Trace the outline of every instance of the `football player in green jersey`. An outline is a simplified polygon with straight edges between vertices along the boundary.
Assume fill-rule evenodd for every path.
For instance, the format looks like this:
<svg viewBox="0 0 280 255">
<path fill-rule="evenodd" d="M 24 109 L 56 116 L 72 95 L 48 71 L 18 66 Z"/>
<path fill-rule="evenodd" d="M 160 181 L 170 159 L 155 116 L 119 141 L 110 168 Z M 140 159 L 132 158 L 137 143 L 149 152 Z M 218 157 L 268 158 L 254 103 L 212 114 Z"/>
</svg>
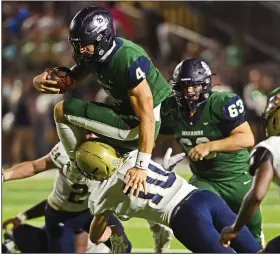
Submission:
<svg viewBox="0 0 280 255">
<path fill-rule="evenodd" d="M 170 97 L 162 103 L 161 116 L 162 126 L 161 124 L 160 134 L 165 135 L 173 135 L 182 146 L 189 157 L 190 167 L 193 174 L 189 182 L 199 188 L 208 189 L 220 195 L 236 214 L 239 209 L 243 198 L 250 188 L 252 183 L 252 178 L 248 172 L 248 164 L 249 154 L 247 148 L 254 145 L 254 138 L 249 125 L 245 118 L 245 111 L 243 103 L 241 99 L 238 95 L 227 92 L 211 92 L 211 78 L 212 74 L 210 68 L 204 61 L 194 58 L 183 60 L 176 68 L 173 75 L 173 83 L 174 95 Z M 261 242 L 262 229 L 261 226 L 261 214 L 259 209 L 248 226 L 253 235 Z"/>
<path fill-rule="evenodd" d="M 130 41 L 117 37 L 111 14 L 103 8 L 97 7 L 87 7 L 76 14 L 70 25 L 69 41 L 73 47 L 73 56 L 77 64 L 71 69 L 77 82 L 88 74 L 92 74 L 97 78 L 101 85 L 115 100 L 115 107 L 102 104 L 84 102 L 78 99 L 73 98 L 63 101 L 56 105 L 54 112 L 58 135 L 65 148 L 70 159 L 74 159 L 75 148 L 84 140 L 84 129 L 88 130 L 99 136 L 109 140 L 112 145 L 128 150 L 139 149 L 136 165 L 128 171 L 126 176 L 129 180 L 124 190 L 125 193 L 131 187 L 130 195 L 138 195 L 142 185 L 146 194 L 146 172 L 151 156 L 152 149 L 160 127 L 160 111 L 161 103 L 171 94 L 171 89 L 168 83 L 154 65 L 145 51 L 139 46 Z M 48 73 L 44 72 L 34 78 L 33 83 L 37 90 L 44 93 L 58 93 L 59 89 L 51 87 L 57 82 L 45 80 Z"/>
</svg>

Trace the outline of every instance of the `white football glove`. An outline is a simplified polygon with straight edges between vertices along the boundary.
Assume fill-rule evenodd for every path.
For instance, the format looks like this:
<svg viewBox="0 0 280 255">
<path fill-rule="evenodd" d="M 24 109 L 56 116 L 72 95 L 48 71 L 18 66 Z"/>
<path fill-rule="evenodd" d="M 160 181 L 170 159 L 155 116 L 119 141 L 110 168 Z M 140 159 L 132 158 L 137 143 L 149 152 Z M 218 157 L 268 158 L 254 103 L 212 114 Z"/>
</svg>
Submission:
<svg viewBox="0 0 280 255">
<path fill-rule="evenodd" d="M 185 153 L 180 153 L 175 155 L 171 157 L 172 152 L 172 148 L 168 148 L 164 156 L 163 161 L 163 165 L 164 169 L 168 171 L 172 171 L 175 166 L 180 162 L 183 160 L 186 155 Z"/>
<path fill-rule="evenodd" d="M 128 247 L 126 243 L 125 245 L 125 241 L 123 236 L 120 236 L 116 234 L 112 234 L 110 238 L 111 246 L 111 252 L 114 253 L 127 253 L 127 249 Z"/>
</svg>

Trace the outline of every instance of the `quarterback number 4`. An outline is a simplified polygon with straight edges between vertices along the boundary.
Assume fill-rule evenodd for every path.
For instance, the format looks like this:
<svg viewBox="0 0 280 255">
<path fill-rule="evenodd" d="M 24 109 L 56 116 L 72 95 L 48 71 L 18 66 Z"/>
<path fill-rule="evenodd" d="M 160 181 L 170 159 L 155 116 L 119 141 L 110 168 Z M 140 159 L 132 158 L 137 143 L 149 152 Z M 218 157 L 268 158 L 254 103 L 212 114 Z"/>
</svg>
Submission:
<svg viewBox="0 0 280 255">
<path fill-rule="evenodd" d="M 144 72 L 142 71 L 140 67 L 139 66 L 136 70 L 136 76 L 137 80 L 144 79 L 146 78 L 146 76 Z"/>
<path fill-rule="evenodd" d="M 236 117 L 240 114 L 244 112 L 244 107 L 243 103 L 241 99 L 237 100 L 235 104 L 231 104 L 228 108 L 229 114 L 231 118 L 235 118 Z"/>
</svg>

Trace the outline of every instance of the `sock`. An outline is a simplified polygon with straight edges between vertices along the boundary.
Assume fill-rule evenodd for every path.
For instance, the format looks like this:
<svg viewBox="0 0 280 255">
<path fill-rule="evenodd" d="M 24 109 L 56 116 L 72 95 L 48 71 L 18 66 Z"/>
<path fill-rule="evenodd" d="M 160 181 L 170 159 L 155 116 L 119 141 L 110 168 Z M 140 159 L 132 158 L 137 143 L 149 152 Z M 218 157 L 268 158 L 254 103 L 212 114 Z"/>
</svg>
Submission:
<svg viewBox="0 0 280 255">
<path fill-rule="evenodd" d="M 2 244 L 2 252 L 5 253 L 12 253 L 15 248 L 15 244 L 13 240 L 6 240 L 4 244 Z"/>
<path fill-rule="evenodd" d="M 58 135 L 65 149 L 67 154 L 71 160 L 71 163 L 75 158 L 75 151 L 76 147 L 82 143 L 85 139 L 85 134 L 84 129 L 81 128 L 70 124 L 58 123 L 56 123 L 56 127 Z"/>
</svg>

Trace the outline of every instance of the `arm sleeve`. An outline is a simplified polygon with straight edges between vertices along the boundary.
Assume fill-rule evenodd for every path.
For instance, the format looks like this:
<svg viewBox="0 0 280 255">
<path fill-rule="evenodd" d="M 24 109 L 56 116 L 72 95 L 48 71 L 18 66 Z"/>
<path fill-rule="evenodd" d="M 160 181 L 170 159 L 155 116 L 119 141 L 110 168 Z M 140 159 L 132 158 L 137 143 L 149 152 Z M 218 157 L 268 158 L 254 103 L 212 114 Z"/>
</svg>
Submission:
<svg viewBox="0 0 280 255">
<path fill-rule="evenodd" d="M 132 62 L 128 69 L 128 82 L 129 86 L 128 89 L 130 90 L 134 88 L 142 82 L 146 77 L 147 76 L 151 66 L 151 63 L 149 59 L 144 56 L 141 56 L 136 59 L 136 60 Z"/>
<path fill-rule="evenodd" d="M 220 128 L 225 136 L 228 136 L 231 132 L 233 130 L 237 127 L 246 122 L 244 104 L 241 98 L 237 95 L 231 93 L 227 93 L 226 96 L 222 97 L 219 101 L 219 105 L 217 105 L 217 109 L 214 109 L 214 113 L 216 110 L 216 113 L 220 119 L 221 123 L 220 124 Z"/>
<path fill-rule="evenodd" d="M 52 149 L 50 153 L 51 159 L 56 166 L 60 169 L 62 169 L 64 165 L 66 165 L 70 160 L 61 142 L 59 142 L 59 143 L 55 145 L 53 149 Z"/>
<path fill-rule="evenodd" d="M 31 219 L 37 218 L 45 215 L 44 214 L 44 213 L 47 202 L 47 200 L 45 200 L 43 201 L 31 208 L 25 211 L 24 214 L 26 215 L 26 219 L 30 220 Z"/>
<path fill-rule="evenodd" d="M 272 160 L 272 155 L 270 151 L 266 148 L 264 147 L 259 147 L 255 149 L 251 154 L 249 162 L 249 173 L 253 176 L 254 176 L 256 171 L 262 163 L 263 163 L 269 160 Z"/>
</svg>

